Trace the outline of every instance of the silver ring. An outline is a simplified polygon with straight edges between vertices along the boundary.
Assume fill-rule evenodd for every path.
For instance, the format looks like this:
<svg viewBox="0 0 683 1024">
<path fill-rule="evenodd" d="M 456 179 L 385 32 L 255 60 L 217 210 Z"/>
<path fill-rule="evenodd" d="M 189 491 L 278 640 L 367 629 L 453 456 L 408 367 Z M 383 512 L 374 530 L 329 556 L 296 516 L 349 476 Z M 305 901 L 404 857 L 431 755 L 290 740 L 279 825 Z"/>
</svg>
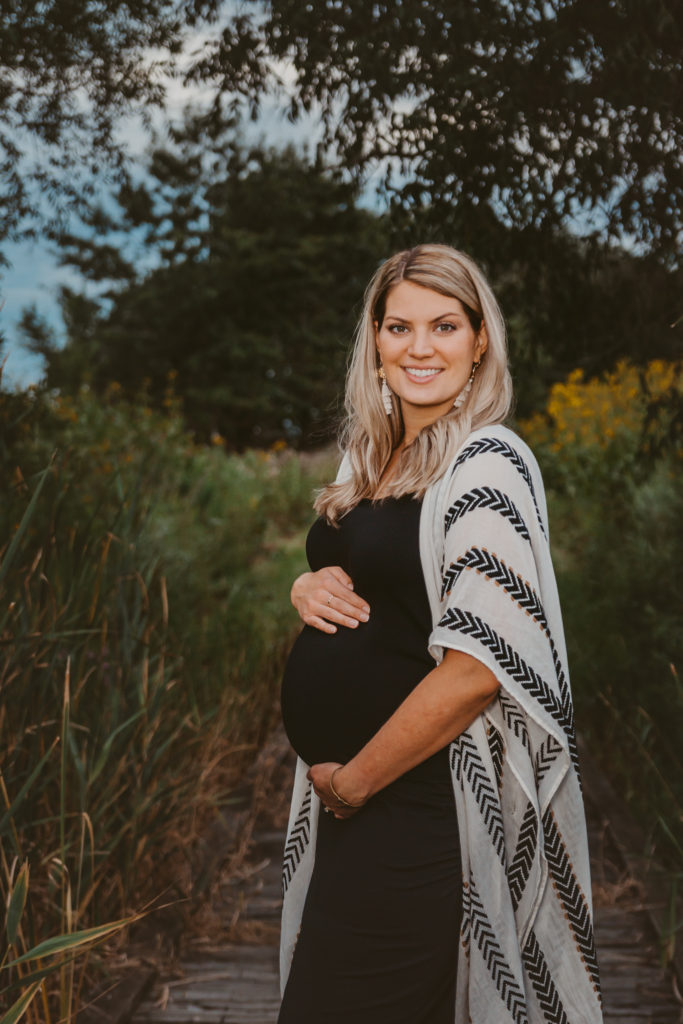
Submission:
<svg viewBox="0 0 683 1024">
<path fill-rule="evenodd" d="M 327 806 L 324 806 L 324 811 L 327 813 L 332 813 L 332 808 Z"/>
<path fill-rule="evenodd" d="M 326 606 L 330 606 L 332 598 L 335 595 L 329 594 L 326 604 L 328 605 Z"/>
</svg>

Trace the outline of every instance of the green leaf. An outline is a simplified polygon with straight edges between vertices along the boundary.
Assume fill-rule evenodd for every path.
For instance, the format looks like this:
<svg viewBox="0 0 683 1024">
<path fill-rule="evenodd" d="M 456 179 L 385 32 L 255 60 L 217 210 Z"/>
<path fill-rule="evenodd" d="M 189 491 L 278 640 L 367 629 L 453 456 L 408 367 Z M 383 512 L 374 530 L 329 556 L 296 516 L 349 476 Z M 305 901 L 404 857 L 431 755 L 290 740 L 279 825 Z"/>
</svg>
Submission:
<svg viewBox="0 0 683 1024">
<path fill-rule="evenodd" d="M 16 1024 L 21 1018 L 29 1006 L 40 987 L 42 983 L 40 980 L 34 982 L 19 998 L 8 1011 L 0 1020 L 0 1024 Z"/>
<path fill-rule="evenodd" d="M 29 867 L 27 861 L 22 866 L 13 889 L 10 896 L 7 917 L 6 928 L 9 945 L 13 945 L 15 941 L 19 925 L 23 912 L 28 891 L 28 887 Z"/>
<path fill-rule="evenodd" d="M 143 714 L 145 709 L 143 708 L 136 712 L 118 726 L 108 737 L 104 744 L 97 761 L 92 770 L 88 782 L 90 786 L 99 775 L 105 765 L 115 738 L 120 733 Z"/>
<path fill-rule="evenodd" d="M 46 752 L 40 760 L 29 777 L 23 785 L 7 811 L 0 820 L 0 837 L 4 834 L 12 818 L 16 813 L 23 800 L 34 781 L 40 774 L 44 765 L 49 758 L 58 740 L 56 738 L 52 745 Z"/>
<path fill-rule="evenodd" d="M 47 476 L 50 470 L 50 465 L 40 474 L 39 481 L 25 512 L 14 535 L 0 567 L 0 584 L 1 584 L 11 565 L 17 552 L 24 534 L 32 518 Z"/>
<path fill-rule="evenodd" d="M 21 977 L 19 977 L 0 990 L 0 1002 L 5 1002 L 2 997 L 18 989 L 23 988 L 37 980 L 41 980 L 47 976 L 52 975 L 74 963 L 80 954 L 78 950 L 72 956 L 66 959 L 53 962 L 47 966 L 37 970 L 33 970 Z"/>
<path fill-rule="evenodd" d="M 81 947 L 99 940 L 117 931 L 131 923 L 136 917 L 129 917 L 74 933 L 55 936 L 42 942 L 21 956 L 4 965 L 3 969 L 22 963 Z"/>
</svg>

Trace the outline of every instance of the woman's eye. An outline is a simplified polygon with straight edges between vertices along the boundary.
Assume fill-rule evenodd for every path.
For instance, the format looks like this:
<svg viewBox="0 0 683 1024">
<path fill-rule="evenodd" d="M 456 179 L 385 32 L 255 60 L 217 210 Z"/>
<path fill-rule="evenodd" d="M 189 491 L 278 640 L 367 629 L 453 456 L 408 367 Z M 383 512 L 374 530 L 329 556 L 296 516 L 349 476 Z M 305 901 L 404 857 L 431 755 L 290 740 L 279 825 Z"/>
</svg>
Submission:
<svg viewBox="0 0 683 1024">
<path fill-rule="evenodd" d="M 437 325 L 437 331 L 441 328 L 445 328 L 446 330 L 440 332 L 442 333 L 449 333 L 453 331 L 457 330 L 457 325 L 448 322 L 444 322 Z"/>
<path fill-rule="evenodd" d="M 403 325 L 398 324 L 388 325 L 388 330 L 392 333 L 401 333 L 408 328 Z"/>
</svg>

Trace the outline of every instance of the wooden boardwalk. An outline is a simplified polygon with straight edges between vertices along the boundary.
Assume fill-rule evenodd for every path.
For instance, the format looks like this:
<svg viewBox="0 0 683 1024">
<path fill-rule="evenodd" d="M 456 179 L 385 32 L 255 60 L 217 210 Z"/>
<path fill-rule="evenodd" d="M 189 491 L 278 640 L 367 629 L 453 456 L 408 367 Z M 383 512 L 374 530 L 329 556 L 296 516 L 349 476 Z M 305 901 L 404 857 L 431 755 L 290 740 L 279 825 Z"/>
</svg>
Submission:
<svg viewBox="0 0 683 1024">
<path fill-rule="evenodd" d="M 215 890 L 212 913 L 240 925 L 243 941 L 210 944 L 197 939 L 188 942 L 183 961 L 173 975 L 159 982 L 148 1000 L 139 1007 L 132 1024 L 275 1024 L 279 1002 L 277 970 L 277 935 L 280 907 L 280 864 L 284 833 L 271 825 L 255 832 L 247 866 L 239 879 L 221 879 Z M 596 941 L 602 980 L 605 1024 L 683 1024 L 683 1009 L 672 972 L 661 968 L 658 947 L 637 883 L 625 879 L 599 811 L 588 803 L 587 807 L 595 908 Z"/>
<path fill-rule="evenodd" d="M 244 877 L 219 883 L 213 908 L 214 913 L 224 913 L 227 920 L 234 919 L 237 911 L 245 938 L 261 935 L 261 942 L 223 943 L 214 945 L 197 940 L 191 942 L 178 971 L 158 983 L 148 1000 L 141 1005 L 133 1019 L 134 1024 L 275 1024 L 279 1007 L 278 950 L 277 945 L 281 904 L 280 867 L 284 838 L 282 831 L 260 831 L 255 834 L 250 854 L 249 865 Z"/>
</svg>

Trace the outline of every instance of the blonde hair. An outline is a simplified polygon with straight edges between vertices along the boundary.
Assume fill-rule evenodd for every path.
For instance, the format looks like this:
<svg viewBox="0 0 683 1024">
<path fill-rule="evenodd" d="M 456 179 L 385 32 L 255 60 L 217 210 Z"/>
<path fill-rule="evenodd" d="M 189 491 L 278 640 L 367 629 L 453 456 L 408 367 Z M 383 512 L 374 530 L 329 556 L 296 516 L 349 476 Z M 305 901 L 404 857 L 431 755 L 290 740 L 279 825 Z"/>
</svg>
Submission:
<svg viewBox="0 0 683 1024">
<path fill-rule="evenodd" d="M 512 383 L 508 366 L 505 324 L 494 294 L 477 264 L 465 254 L 445 244 L 423 244 L 394 254 L 379 267 L 365 291 L 363 309 L 357 326 L 346 382 L 346 417 L 341 428 L 340 445 L 350 460 L 350 475 L 346 480 L 326 486 L 316 495 L 315 510 L 333 524 L 363 498 L 374 498 L 383 473 L 404 432 L 399 400 L 392 395 L 393 414 L 387 415 L 382 402 L 378 374 L 379 362 L 373 320 L 382 325 L 389 291 L 404 279 L 461 301 L 476 334 L 485 326 L 489 342 L 466 401 L 458 409 L 453 408 L 422 430 L 410 445 L 404 447 L 384 496 L 424 495 L 426 488 L 441 476 L 465 437 L 477 427 L 504 421 L 512 406 Z"/>
</svg>

